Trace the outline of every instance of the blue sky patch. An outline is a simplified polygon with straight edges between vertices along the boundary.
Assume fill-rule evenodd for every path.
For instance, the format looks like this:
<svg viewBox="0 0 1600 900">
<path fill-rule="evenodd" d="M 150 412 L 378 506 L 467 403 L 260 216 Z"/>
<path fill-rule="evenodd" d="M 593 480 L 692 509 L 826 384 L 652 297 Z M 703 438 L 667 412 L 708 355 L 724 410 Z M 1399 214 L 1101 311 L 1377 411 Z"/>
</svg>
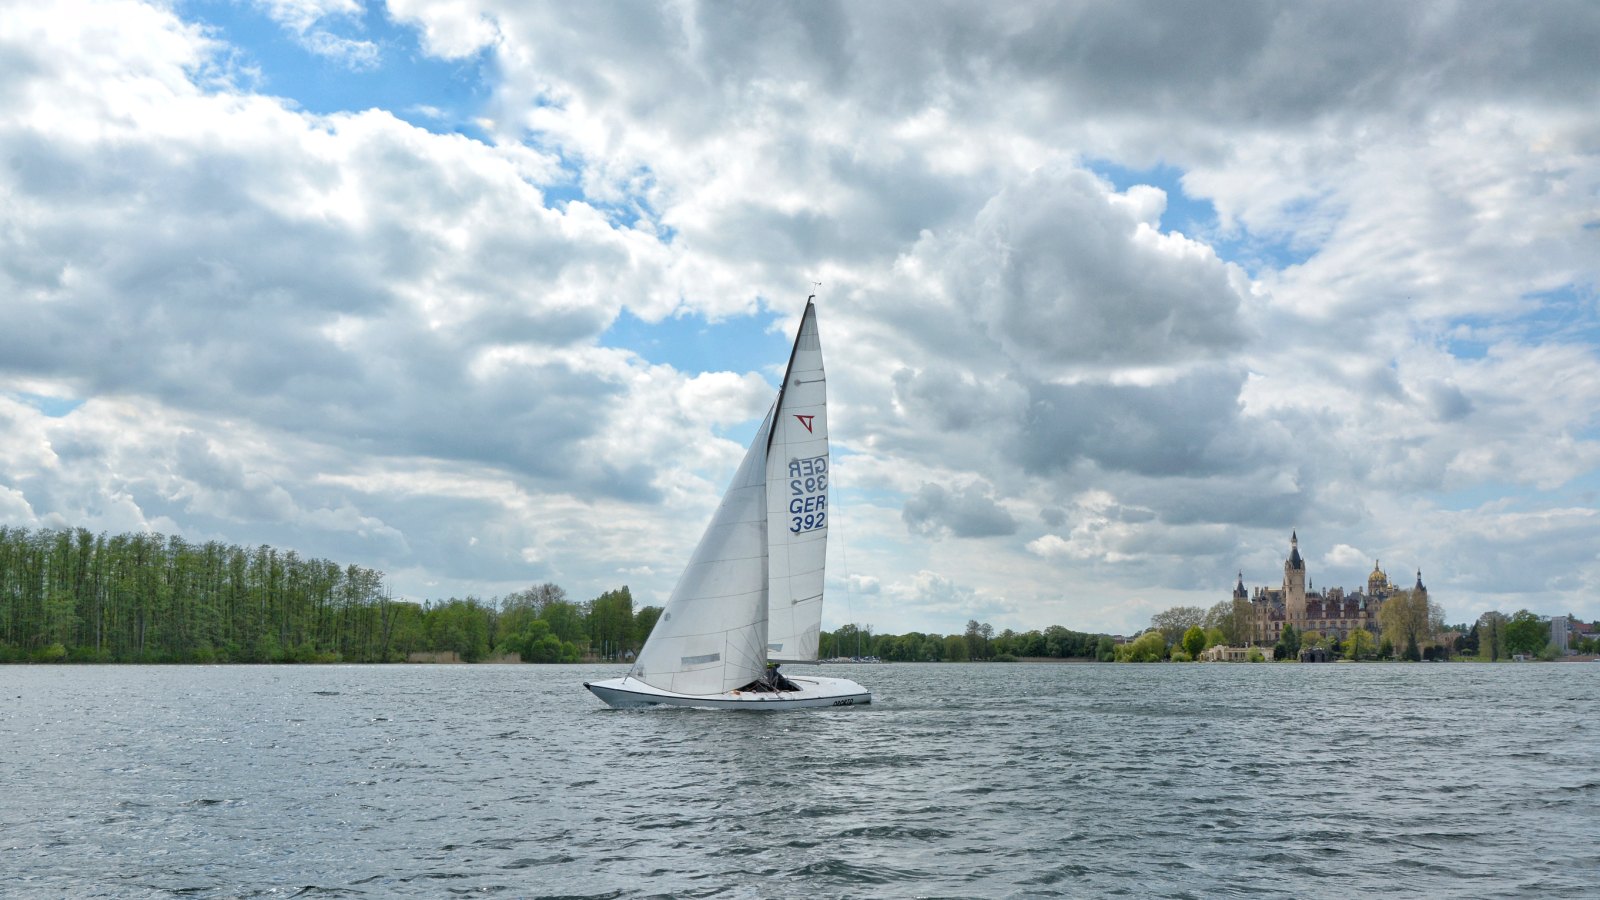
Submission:
<svg viewBox="0 0 1600 900">
<path fill-rule="evenodd" d="M 657 323 L 647 323 L 625 308 L 600 339 L 601 346 L 630 350 L 651 363 L 667 365 L 688 375 L 726 371 L 738 373 L 756 372 L 768 381 L 775 393 L 782 374 L 772 371 L 786 362 L 794 336 L 771 328 L 778 317 L 764 309 L 753 315 L 730 317 L 713 322 L 697 314 L 671 316 Z M 760 423 L 758 413 L 750 419 L 732 426 L 715 429 L 716 433 L 743 446 L 749 443 Z"/>
<path fill-rule="evenodd" d="M 364 6 L 360 17 L 336 16 L 323 18 L 316 27 L 342 38 L 369 41 L 378 46 L 378 65 L 363 70 L 307 49 L 290 30 L 271 19 L 260 7 L 247 3 L 218 0 L 182 0 L 177 8 L 180 16 L 216 29 L 216 36 L 239 49 L 239 65 L 260 69 L 260 81 L 252 86 L 261 93 L 288 99 L 310 113 L 327 114 L 382 108 L 418 127 L 436 133 L 459 133 L 481 139 L 474 120 L 493 88 L 487 53 L 460 60 L 441 60 L 424 54 L 416 29 L 395 23 L 381 6 Z"/>
<path fill-rule="evenodd" d="M 1240 265 L 1254 278 L 1267 269 L 1280 270 L 1303 263 L 1315 255 L 1315 248 L 1295 245 L 1287 237 L 1274 239 L 1257 235 L 1238 225 L 1233 232 L 1223 234 L 1214 204 L 1206 198 L 1189 196 L 1182 188 L 1183 170 L 1165 164 L 1143 169 L 1131 169 L 1106 160 L 1085 161 L 1085 167 L 1111 183 L 1118 192 L 1124 192 L 1134 185 L 1149 185 L 1163 190 L 1168 198 L 1160 223 L 1161 230 L 1168 232 L 1179 232 L 1190 238 L 1208 243 L 1222 259 Z"/>
<path fill-rule="evenodd" d="M 1455 357 L 1463 359 L 1483 359 L 1493 344 L 1503 341 L 1513 341 L 1530 346 L 1545 344 L 1574 344 L 1591 347 L 1600 344 L 1600 321 L 1596 315 L 1600 297 L 1574 284 L 1557 289 L 1525 295 L 1525 299 L 1537 304 L 1516 318 L 1491 318 L 1477 315 L 1454 318 L 1442 342 L 1443 347 Z"/>
<path fill-rule="evenodd" d="M 10 394 L 14 398 L 35 408 L 48 417 L 57 418 L 65 417 L 84 404 L 82 399 L 46 396 L 23 392 Z"/>
<path fill-rule="evenodd" d="M 657 323 L 647 323 L 625 308 L 600 339 L 601 346 L 630 350 L 651 363 L 669 365 L 681 372 L 693 375 L 708 372 L 760 372 L 776 385 L 777 379 L 770 376 L 768 368 L 785 363 L 793 337 L 770 329 L 775 317 L 765 311 L 749 316 L 732 317 L 713 322 L 697 314 L 670 316 Z"/>
<path fill-rule="evenodd" d="M 1518 319 L 1512 326 L 1520 328 L 1524 340 L 1529 344 L 1558 343 L 1600 344 L 1600 319 L 1596 315 L 1597 298 L 1594 294 L 1582 292 L 1575 286 L 1569 285 L 1555 290 L 1531 294 L 1527 297 L 1539 304 L 1535 311 Z"/>
<path fill-rule="evenodd" d="M 1134 170 L 1103 159 L 1085 163 L 1088 169 L 1111 183 L 1118 192 L 1124 192 L 1134 185 L 1149 185 L 1163 190 L 1167 196 L 1166 208 L 1162 215 L 1160 225 L 1163 231 L 1178 231 L 1188 236 L 1204 238 L 1215 234 L 1218 229 L 1218 217 L 1214 206 L 1208 199 L 1191 197 L 1184 192 L 1181 185 L 1182 171 L 1173 166 L 1161 165 L 1142 170 Z"/>
</svg>

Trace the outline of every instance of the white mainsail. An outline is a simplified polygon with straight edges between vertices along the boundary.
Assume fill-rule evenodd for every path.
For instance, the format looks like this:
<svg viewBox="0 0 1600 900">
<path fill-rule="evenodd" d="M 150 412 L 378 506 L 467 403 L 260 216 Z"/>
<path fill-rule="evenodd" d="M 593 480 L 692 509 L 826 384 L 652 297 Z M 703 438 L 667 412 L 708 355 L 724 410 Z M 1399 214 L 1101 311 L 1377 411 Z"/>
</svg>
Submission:
<svg viewBox="0 0 1600 900">
<path fill-rule="evenodd" d="M 816 662 L 818 655 L 829 512 L 828 503 L 831 472 L 826 403 L 826 382 L 814 306 L 807 302 L 772 422 L 766 465 L 769 577 L 767 657 L 780 662 Z"/>
<path fill-rule="evenodd" d="M 758 678 L 764 671 L 767 639 L 767 447 L 774 409 L 770 410 L 629 674 L 661 690 L 690 695 L 713 695 L 737 689 Z"/>
</svg>

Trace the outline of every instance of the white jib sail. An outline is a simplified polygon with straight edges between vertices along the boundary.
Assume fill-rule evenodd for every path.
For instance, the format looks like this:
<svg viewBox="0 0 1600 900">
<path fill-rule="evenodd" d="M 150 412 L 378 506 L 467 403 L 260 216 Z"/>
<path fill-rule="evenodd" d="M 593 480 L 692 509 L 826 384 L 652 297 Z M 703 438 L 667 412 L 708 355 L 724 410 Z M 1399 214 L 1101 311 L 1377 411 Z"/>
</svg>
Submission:
<svg viewBox="0 0 1600 900">
<path fill-rule="evenodd" d="M 662 690 L 691 695 L 713 695 L 737 689 L 756 679 L 764 671 L 767 634 L 767 508 L 766 497 L 767 447 L 774 411 L 769 411 L 631 671 L 630 675 Z"/>
<path fill-rule="evenodd" d="M 769 567 L 767 656 L 779 662 L 813 662 L 817 661 L 825 567 L 830 469 L 825 375 L 814 306 L 807 302 L 773 421 L 766 465 Z"/>
</svg>

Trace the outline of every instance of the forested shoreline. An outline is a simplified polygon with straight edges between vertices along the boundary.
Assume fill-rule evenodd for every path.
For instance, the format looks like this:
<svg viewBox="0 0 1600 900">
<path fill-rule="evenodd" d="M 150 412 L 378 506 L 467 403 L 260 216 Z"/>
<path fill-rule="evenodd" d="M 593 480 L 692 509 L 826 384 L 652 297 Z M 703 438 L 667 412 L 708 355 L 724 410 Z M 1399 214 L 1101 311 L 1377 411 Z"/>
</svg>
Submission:
<svg viewBox="0 0 1600 900">
<path fill-rule="evenodd" d="M 0 663 L 393 663 L 448 653 L 466 663 L 514 655 L 525 662 L 551 663 L 627 659 L 643 645 L 662 610 L 652 605 L 637 609 L 626 585 L 583 602 L 571 600 L 562 588 L 549 582 L 488 600 L 472 597 L 417 602 L 392 598 L 379 571 L 261 546 L 250 548 L 213 541 L 198 543 L 156 533 L 96 534 L 84 529 L 0 528 Z M 1003 661 L 1019 658 L 1111 659 L 1112 638 L 1053 626 L 1042 631 L 996 633 L 989 625 L 970 621 L 964 634 L 879 634 L 852 624 L 820 636 L 821 657 L 867 657 L 893 661 Z"/>
<path fill-rule="evenodd" d="M 616 656 L 636 647 L 635 635 L 647 635 L 660 609 L 648 607 L 636 613 L 626 586 L 581 604 L 569 600 L 560 586 L 545 584 L 489 601 L 473 597 L 419 603 L 390 597 L 380 572 L 263 546 L 248 548 L 216 542 L 195 543 L 155 533 L 95 534 L 84 529 L 34 530 L 0 527 L 0 662 L 218 663 L 401 662 L 418 653 L 453 653 L 471 663 L 496 653 L 518 653 L 524 661 L 575 662 L 587 654 Z"/>
</svg>

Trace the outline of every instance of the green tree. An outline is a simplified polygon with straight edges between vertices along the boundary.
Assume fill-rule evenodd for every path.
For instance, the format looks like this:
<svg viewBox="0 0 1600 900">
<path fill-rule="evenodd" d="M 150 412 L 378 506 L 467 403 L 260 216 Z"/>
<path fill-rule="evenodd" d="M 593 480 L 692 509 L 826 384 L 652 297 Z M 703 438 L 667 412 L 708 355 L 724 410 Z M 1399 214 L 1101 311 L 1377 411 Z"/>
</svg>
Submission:
<svg viewBox="0 0 1600 900">
<path fill-rule="evenodd" d="M 1167 644 L 1161 631 L 1156 628 L 1152 628 L 1130 642 L 1115 648 L 1115 659 L 1120 662 L 1159 662 L 1167 656 Z"/>
<path fill-rule="evenodd" d="M 1439 606 L 1428 599 L 1427 594 L 1404 590 L 1396 592 L 1384 601 L 1378 612 L 1378 617 L 1383 637 L 1393 646 L 1405 648 L 1407 659 L 1411 654 L 1411 648 L 1424 646 L 1432 643 L 1443 628 L 1443 614 Z"/>
<path fill-rule="evenodd" d="M 1496 611 L 1490 611 L 1481 615 L 1477 623 L 1479 648 L 1479 656 L 1493 662 L 1507 656 L 1505 633 L 1508 620 L 1503 614 Z"/>
<path fill-rule="evenodd" d="M 943 639 L 943 660 L 953 662 L 968 661 L 969 657 L 968 645 L 963 636 L 955 635 L 949 635 Z"/>
<path fill-rule="evenodd" d="M 1192 625 L 1183 633 L 1182 640 L 1183 649 L 1190 659 L 1197 659 L 1206 646 L 1206 634 L 1199 624 Z"/>
<path fill-rule="evenodd" d="M 1047 657 L 1049 652 L 1046 638 L 1040 630 L 1032 630 L 1017 637 L 1013 653 L 1018 656 L 1031 657 Z"/>
<path fill-rule="evenodd" d="M 1376 651 L 1376 645 L 1373 635 L 1364 629 L 1354 629 L 1345 641 L 1345 657 L 1351 660 L 1361 660 L 1371 658 Z"/>
<path fill-rule="evenodd" d="M 1286 659 L 1291 660 L 1296 659 L 1301 648 L 1300 636 L 1292 624 L 1285 623 L 1278 641 L 1275 645 L 1273 658 L 1277 660 Z"/>
<path fill-rule="evenodd" d="M 1114 661 L 1116 644 L 1110 636 L 1102 635 L 1097 639 L 1096 648 L 1096 660 L 1100 662 L 1109 662 Z"/>
<path fill-rule="evenodd" d="M 616 590 L 605 592 L 590 602 L 588 613 L 588 631 L 591 645 L 602 658 L 613 659 L 620 657 L 625 651 L 635 649 L 634 632 L 635 613 L 629 588 L 625 586 Z"/>
<path fill-rule="evenodd" d="M 1513 615 L 1504 628 L 1504 637 L 1505 649 L 1508 654 L 1519 654 L 1536 655 L 1550 640 L 1550 628 L 1547 620 L 1526 609 L 1522 609 Z"/>
<path fill-rule="evenodd" d="M 967 647 L 967 655 L 969 659 L 976 660 L 989 659 L 993 654 L 991 646 L 994 632 L 992 626 L 986 623 L 981 624 L 974 620 L 969 620 L 963 637 Z"/>
<path fill-rule="evenodd" d="M 1203 624 L 1209 634 L 1212 629 L 1217 629 L 1223 634 L 1223 640 L 1216 642 L 1236 646 L 1244 645 L 1255 638 L 1255 608 L 1247 599 L 1235 598 L 1220 602 L 1207 611 Z"/>
<path fill-rule="evenodd" d="M 641 648 L 648 639 L 664 608 L 655 606 L 647 606 L 638 610 L 635 615 L 634 628 L 634 633 L 637 644 Z"/>
<path fill-rule="evenodd" d="M 509 640 L 509 648 L 518 654 L 524 663 L 564 663 L 579 661 L 579 652 L 575 644 L 562 641 L 553 631 L 548 622 L 541 619 L 532 619 L 524 627 L 522 631 Z"/>
<path fill-rule="evenodd" d="M 1181 641 L 1183 634 L 1191 627 L 1197 625 L 1204 627 L 1207 614 L 1206 610 L 1196 607 L 1179 606 L 1168 609 L 1151 617 L 1151 628 L 1160 631 L 1165 642 L 1169 645 Z"/>
<path fill-rule="evenodd" d="M 426 618 L 431 650 L 444 652 L 455 652 L 464 662 L 477 662 L 489 653 L 489 611 L 475 598 L 469 597 L 465 600 L 453 598 L 446 602 L 427 609 Z"/>
<path fill-rule="evenodd" d="M 539 606 L 538 618 L 548 623 L 553 633 L 563 641 L 581 645 L 587 641 L 585 611 L 577 604 L 562 598 L 550 598 Z"/>
</svg>

